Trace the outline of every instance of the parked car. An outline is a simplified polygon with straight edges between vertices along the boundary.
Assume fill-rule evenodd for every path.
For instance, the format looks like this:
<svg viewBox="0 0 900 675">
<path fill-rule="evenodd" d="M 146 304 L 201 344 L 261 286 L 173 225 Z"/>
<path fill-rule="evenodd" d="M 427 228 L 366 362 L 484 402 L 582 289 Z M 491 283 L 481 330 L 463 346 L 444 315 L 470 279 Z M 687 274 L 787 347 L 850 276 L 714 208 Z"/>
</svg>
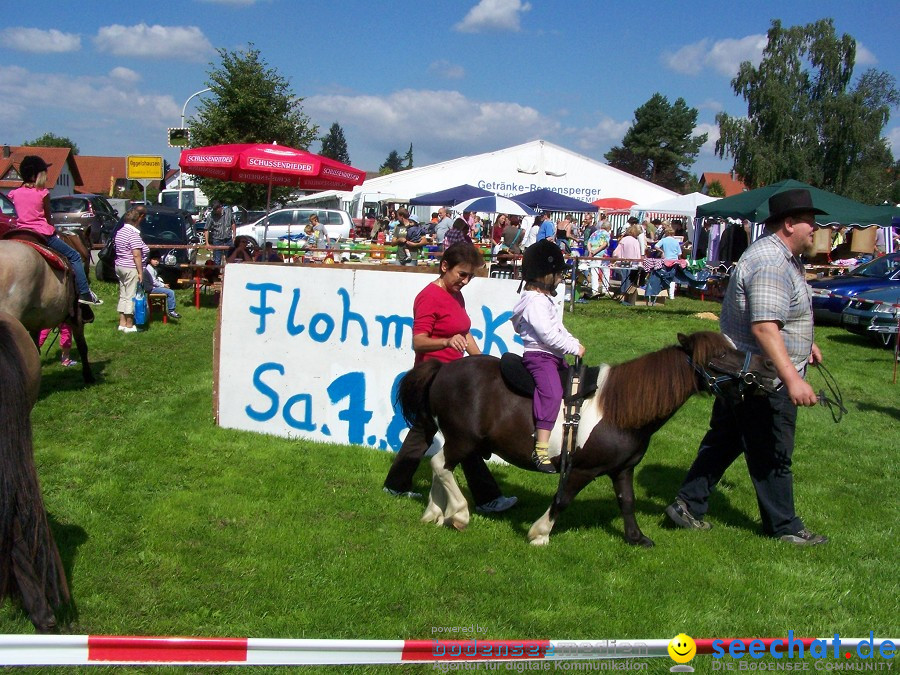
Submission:
<svg viewBox="0 0 900 675">
<path fill-rule="evenodd" d="M 118 213 L 103 195 L 89 194 L 74 194 L 65 196 L 51 197 L 50 202 L 52 224 L 60 230 L 79 229 L 90 225 L 90 238 L 92 243 L 100 243 L 102 239 L 102 234 L 104 230 L 108 231 L 119 219 Z"/>
<path fill-rule="evenodd" d="M 848 305 L 851 297 L 873 288 L 888 285 L 900 284 L 900 253 L 892 253 L 875 259 L 854 269 L 847 274 L 809 282 L 811 291 L 814 316 L 819 322 L 841 323 L 841 314 Z M 829 297 L 833 293 L 845 297 Z"/>
<path fill-rule="evenodd" d="M 846 329 L 854 333 L 867 336 L 884 346 L 893 347 L 898 335 L 898 318 L 900 318 L 900 309 L 896 306 L 900 304 L 900 283 L 876 288 L 858 293 L 843 312 L 841 322 Z"/>
<path fill-rule="evenodd" d="M 16 212 L 12 201 L 5 195 L 0 192 L 0 235 L 7 231 L 16 227 Z"/>
<path fill-rule="evenodd" d="M 277 246 L 279 238 L 291 235 L 303 233 L 305 227 L 309 220 L 309 215 L 318 215 L 319 221 L 324 225 L 329 239 L 333 240 L 349 238 L 352 224 L 349 214 L 345 211 L 328 209 L 300 208 L 284 208 L 272 212 L 253 223 L 236 228 L 236 236 L 249 236 L 256 240 L 261 248 L 268 240 Z"/>
<path fill-rule="evenodd" d="M 173 245 L 184 246 L 199 243 L 199 239 L 194 232 L 191 218 L 187 212 L 158 205 L 149 205 L 147 209 L 147 215 L 141 222 L 140 229 L 142 238 L 149 248 L 159 250 L 161 255 L 160 264 L 157 269 L 160 275 L 166 283 L 173 285 L 181 278 L 190 277 L 190 271 L 185 265 L 196 262 L 196 249 L 168 248 Z M 94 271 L 98 280 L 114 281 L 116 277 L 114 270 L 107 268 L 99 259 Z M 112 231 L 111 227 L 105 234 L 106 239 Z"/>
</svg>

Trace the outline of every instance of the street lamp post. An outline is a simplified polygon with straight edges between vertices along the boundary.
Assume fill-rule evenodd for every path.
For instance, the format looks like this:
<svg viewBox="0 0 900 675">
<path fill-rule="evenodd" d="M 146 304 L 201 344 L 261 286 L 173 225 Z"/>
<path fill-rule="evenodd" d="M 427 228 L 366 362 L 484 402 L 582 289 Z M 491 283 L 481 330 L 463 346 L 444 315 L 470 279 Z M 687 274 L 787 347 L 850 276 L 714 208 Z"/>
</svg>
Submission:
<svg viewBox="0 0 900 675">
<path fill-rule="evenodd" d="M 204 93 L 211 91 L 211 88 L 206 88 L 192 94 L 185 102 L 181 114 L 181 128 L 184 129 L 186 107 L 192 99 Z M 181 167 L 179 166 L 178 197 L 178 201 L 179 209 L 183 208 L 183 173 Z"/>
</svg>

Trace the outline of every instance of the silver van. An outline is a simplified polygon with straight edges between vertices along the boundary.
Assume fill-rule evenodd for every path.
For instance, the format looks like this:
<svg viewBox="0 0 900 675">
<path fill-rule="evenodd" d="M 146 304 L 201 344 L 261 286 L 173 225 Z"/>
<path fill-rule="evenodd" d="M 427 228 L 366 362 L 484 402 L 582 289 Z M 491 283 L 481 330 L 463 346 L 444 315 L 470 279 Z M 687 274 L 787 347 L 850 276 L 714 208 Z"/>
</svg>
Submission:
<svg viewBox="0 0 900 675">
<path fill-rule="evenodd" d="M 280 238 L 285 236 L 303 234 L 305 226 L 309 223 L 309 215 L 317 215 L 320 221 L 324 226 L 330 240 L 347 239 L 350 235 L 352 224 L 349 214 L 342 210 L 306 208 L 284 208 L 273 212 L 253 223 L 237 227 L 236 236 L 248 236 L 256 240 L 259 246 L 263 247 L 266 241 L 272 242 L 276 247 Z"/>
</svg>

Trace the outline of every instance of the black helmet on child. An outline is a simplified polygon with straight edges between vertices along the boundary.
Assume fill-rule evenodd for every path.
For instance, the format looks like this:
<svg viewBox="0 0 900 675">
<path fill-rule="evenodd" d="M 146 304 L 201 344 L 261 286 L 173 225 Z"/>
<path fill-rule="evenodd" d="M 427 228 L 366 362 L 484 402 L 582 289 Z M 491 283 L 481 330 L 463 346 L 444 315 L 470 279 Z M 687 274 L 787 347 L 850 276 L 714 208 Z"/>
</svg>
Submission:
<svg viewBox="0 0 900 675">
<path fill-rule="evenodd" d="M 536 281 L 549 274 L 561 273 L 567 269 L 566 261 L 559 247 L 548 239 L 543 239 L 528 247 L 523 254 L 522 272 L 524 281 Z"/>
</svg>

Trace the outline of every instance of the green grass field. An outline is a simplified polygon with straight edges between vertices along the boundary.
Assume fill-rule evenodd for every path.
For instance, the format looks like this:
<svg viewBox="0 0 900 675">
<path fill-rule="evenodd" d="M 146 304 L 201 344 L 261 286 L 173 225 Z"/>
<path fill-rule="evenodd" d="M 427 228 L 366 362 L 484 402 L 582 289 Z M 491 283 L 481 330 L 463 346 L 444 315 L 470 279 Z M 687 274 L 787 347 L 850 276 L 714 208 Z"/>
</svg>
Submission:
<svg viewBox="0 0 900 675">
<path fill-rule="evenodd" d="M 557 524 L 548 547 L 529 547 L 524 534 L 549 504 L 557 479 L 502 466 L 493 469 L 505 493 L 519 496 L 517 508 L 492 518 L 475 515 L 465 533 L 419 524 L 424 502 L 388 498 L 380 487 L 393 455 L 366 448 L 317 444 L 216 428 L 212 420 L 212 336 L 217 311 L 209 306 L 194 310 L 188 292 L 178 294 L 182 322 L 163 325 L 157 316 L 147 333 L 127 336 L 115 330 L 115 286 L 95 283 L 105 302 L 87 333 L 98 383 L 84 388 L 78 368 L 62 369 L 55 345 L 45 357 L 41 398 L 33 413 L 36 463 L 76 606 L 70 633 L 305 638 L 430 639 L 439 627 L 480 625 L 495 639 L 667 639 L 682 631 L 695 637 L 734 636 L 825 635 L 898 637 L 898 597 L 898 385 L 891 384 L 892 354 L 834 327 L 817 328 L 817 340 L 842 390 L 850 413 L 837 425 L 821 407 L 801 410 L 794 462 L 796 507 L 810 529 L 830 536 L 828 545 L 805 550 L 760 537 L 755 497 L 742 460 L 732 466 L 711 504 L 712 531 L 699 533 L 666 529 L 661 518 L 694 456 L 708 420 L 711 398 L 695 396 L 655 438 L 636 476 L 637 510 L 642 530 L 657 543 L 653 550 L 631 548 L 623 542 L 621 520 L 608 478 L 588 486 Z M 718 328 L 716 323 L 692 315 L 720 307 L 680 297 L 664 306 L 627 308 L 607 300 L 579 306 L 565 321 L 586 345 L 588 363 L 616 363 L 674 342 L 676 333 Z M 9 602 L 0 607 L 0 633 L 33 633 L 28 617 Z M 426 493 L 430 477 L 425 463 L 416 478 L 416 489 Z M 672 663 L 660 658 L 647 672 L 665 672 Z M 697 671 L 709 672 L 709 657 L 697 657 Z M 406 672 L 431 671 L 430 665 L 406 668 Z M 355 672 L 385 672 L 388 668 L 366 667 Z"/>
</svg>

